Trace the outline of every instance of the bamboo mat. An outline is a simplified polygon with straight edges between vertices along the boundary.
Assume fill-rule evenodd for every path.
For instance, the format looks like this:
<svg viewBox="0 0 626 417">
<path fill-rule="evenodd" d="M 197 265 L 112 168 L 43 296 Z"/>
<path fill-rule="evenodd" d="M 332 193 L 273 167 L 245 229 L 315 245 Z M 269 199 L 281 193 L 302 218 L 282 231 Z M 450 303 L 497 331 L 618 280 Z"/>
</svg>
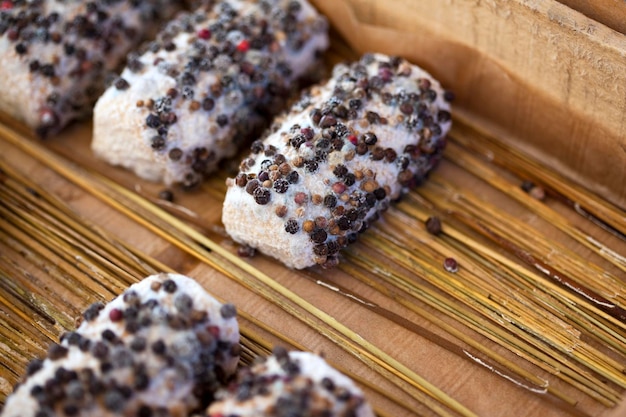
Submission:
<svg viewBox="0 0 626 417">
<path fill-rule="evenodd" d="M 73 328 L 82 310 L 92 302 L 110 300 L 127 286 L 154 271 L 172 270 L 191 276 L 219 298 L 236 303 L 241 314 L 245 363 L 277 344 L 324 353 L 329 361 L 360 382 L 380 416 L 498 416 L 521 415 L 562 416 L 618 416 L 626 412 L 626 239 L 626 213 L 568 182 L 556 174 L 457 119 L 445 158 L 427 182 L 395 204 L 354 245 L 343 252 L 340 265 L 332 270 L 292 271 L 259 254 L 249 258 L 225 235 L 220 220 L 225 178 L 233 173 L 227 166 L 193 193 L 171 188 L 173 202 L 162 200 L 163 186 L 140 181 L 127 172 L 110 167 L 95 159 L 89 151 L 90 123 L 76 124 L 58 137 L 42 143 L 6 120 L 0 127 L 0 401 L 10 393 L 29 360 L 45 355 L 47 345 L 64 331 Z"/>
</svg>

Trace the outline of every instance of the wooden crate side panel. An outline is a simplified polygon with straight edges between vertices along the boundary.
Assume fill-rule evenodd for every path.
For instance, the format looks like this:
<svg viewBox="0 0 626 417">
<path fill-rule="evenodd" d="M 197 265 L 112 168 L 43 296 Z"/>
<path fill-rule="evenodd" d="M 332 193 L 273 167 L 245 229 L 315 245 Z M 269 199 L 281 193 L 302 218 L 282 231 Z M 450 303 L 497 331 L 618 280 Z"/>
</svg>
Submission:
<svg viewBox="0 0 626 417">
<path fill-rule="evenodd" d="M 494 125 L 507 140 L 618 205 L 626 207 L 626 127 L 626 37 L 557 2 L 551 1 L 471 1 L 467 0 L 429 1 L 392 0 L 385 2 L 362 0 L 331 1 L 316 0 L 317 6 L 327 14 L 337 29 L 358 52 L 378 50 L 405 56 L 426 68 L 457 94 L 456 107 L 477 122 Z"/>
</svg>

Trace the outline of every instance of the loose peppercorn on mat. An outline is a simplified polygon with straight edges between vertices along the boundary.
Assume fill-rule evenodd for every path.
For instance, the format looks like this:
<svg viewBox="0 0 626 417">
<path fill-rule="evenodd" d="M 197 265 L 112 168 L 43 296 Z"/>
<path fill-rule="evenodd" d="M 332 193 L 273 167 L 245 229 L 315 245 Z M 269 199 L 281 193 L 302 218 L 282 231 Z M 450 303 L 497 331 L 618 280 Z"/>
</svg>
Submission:
<svg viewBox="0 0 626 417">
<path fill-rule="evenodd" d="M 507 144 L 500 134 L 453 111 L 453 124 L 442 161 L 425 182 L 397 201 L 349 247 L 341 251 L 339 264 L 333 268 L 288 269 L 275 260 L 235 244 L 227 235 L 220 220 L 227 179 L 236 175 L 238 161 L 226 165 L 193 191 L 149 183 L 97 159 L 90 150 L 92 125 L 88 122 L 76 123 L 58 136 L 42 141 L 5 116 L 0 125 L 0 397 L 3 404 L 33 358 L 44 358 L 50 344 L 58 341 L 65 331 L 77 329 L 83 311 L 95 301 L 108 302 L 144 277 L 157 272 L 176 272 L 193 278 L 220 301 L 236 305 L 241 333 L 241 363 L 247 365 L 276 346 L 322 353 L 329 364 L 354 379 L 379 416 L 503 416 L 516 415 L 617 417 L 626 413 L 626 214 L 623 208 L 567 179 L 562 173 Z M 326 58 L 329 66 L 341 60 L 359 57 L 336 33 Z"/>
</svg>

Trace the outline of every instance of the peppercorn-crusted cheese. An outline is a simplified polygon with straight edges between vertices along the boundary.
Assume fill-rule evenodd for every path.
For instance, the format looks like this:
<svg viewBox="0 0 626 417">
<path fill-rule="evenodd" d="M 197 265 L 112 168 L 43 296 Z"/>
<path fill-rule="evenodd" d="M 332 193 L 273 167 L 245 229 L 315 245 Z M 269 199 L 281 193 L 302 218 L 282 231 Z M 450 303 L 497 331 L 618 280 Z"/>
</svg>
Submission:
<svg viewBox="0 0 626 417">
<path fill-rule="evenodd" d="M 107 304 L 94 304 L 86 313 L 83 321 L 76 331 L 83 336 L 93 340 L 102 338 L 104 333 L 109 331 L 127 343 L 132 343 L 134 337 L 140 336 L 147 340 L 163 340 L 166 344 L 171 343 L 173 336 L 179 337 L 181 343 L 173 348 L 184 356 L 194 353 L 195 346 L 193 341 L 198 331 L 208 331 L 215 345 L 220 344 L 219 357 L 214 359 L 214 365 L 223 369 L 219 372 L 227 375 L 234 374 L 239 358 L 239 334 L 235 307 L 231 304 L 222 304 L 210 295 L 195 281 L 190 278 L 176 274 L 158 274 L 146 278 L 130 287 L 125 293 Z M 180 338 L 172 329 L 179 330 Z"/>
<path fill-rule="evenodd" d="M 240 370 L 237 383 L 229 386 L 228 390 L 218 392 L 216 401 L 207 410 L 208 417 L 234 416 L 247 417 L 275 417 L 288 415 L 299 416 L 308 416 L 321 415 L 329 417 L 351 416 L 358 417 L 373 417 L 374 413 L 364 398 L 362 391 L 356 386 L 352 380 L 333 368 L 322 358 L 311 353 L 294 351 L 288 353 L 282 349 L 276 349 L 273 355 L 263 359 L 261 363 L 256 364 L 250 368 Z"/>
<path fill-rule="evenodd" d="M 24 380 L 7 400 L 2 417 L 52 416 L 114 416 L 127 415 L 144 416 L 157 415 L 182 417 L 207 406 L 217 389 L 225 384 L 230 375 L 234 373 L 239 357 L 239 335 L 235 306 L 228 304 L 220 304 L 192 279 L 177 274 L 158 274 L 147 278 L 132 286 L 124 293 L 105 306 L 99 302 L 85 310 L 83 322 L 76 331 L 63 334 L 60 344 L 51 345 L 46 359 L 31 362 Z"/>
<path fill-rule="evenodd" d="M 189 187 L 198 184 L 205 175 L 213 171 L 222 159 L 234 155 L 240 145 L 265 127 L 268 117 L 282 110 L 298 79 L 308 73 L 319 60 L 319 54 L 328 46 L 327 23 L 305 0 L 273 0 L 269 1 L 229 0 L 189 13 L 184 13 L 171 22 L 143 54 L 132 59 L 119 78 L 98 101 L 95 110 L 92 148 L 97 156 L 112 164 L 127 168 L 142 178 L 167 184 L 179 183 Z"/>
<path fill-rule="evenodd" d="M 326 84 L 310 89 L 291 110 L 276 121 L 270 134 L 252 144 L 250 155 L 241 162 L 239 175 L 227 181 L 228 189 L 224 203 L 222 220 L 227 232 L 235 241 L 257 249 L 293 268 L 303 268 L 318 264 L 329 266 L 336 264 L 338 251 L 355 240 L 360 232 L 406 190 L 423 180 L 440 159 L 445 145 L 445 136 L 451 125 L 450 109 L 441 86 L 426 72 L 402 59 L 388 57 L 381 54 L 367 54 L 361 60 L 350 65 L 340 64 L 333 70 L 333 76 Z"/>
<path fill-rule="evenodd" d="M 57 132 L 72 120 L 90 113 L 97 98 L 104 90 L 106 73 L 117 69 L 130 49 L 154 32 L 155 26 L 172 15 L 180 7 L 178 2 L 159 0 L 126 1 L 122 0 L 67 1 L 53 0 L 5 0 L 0 11 L 0 54 L 2 61 L 0 68 L 0 110 L 26 123 L 43 136 Z"/>
</svg>

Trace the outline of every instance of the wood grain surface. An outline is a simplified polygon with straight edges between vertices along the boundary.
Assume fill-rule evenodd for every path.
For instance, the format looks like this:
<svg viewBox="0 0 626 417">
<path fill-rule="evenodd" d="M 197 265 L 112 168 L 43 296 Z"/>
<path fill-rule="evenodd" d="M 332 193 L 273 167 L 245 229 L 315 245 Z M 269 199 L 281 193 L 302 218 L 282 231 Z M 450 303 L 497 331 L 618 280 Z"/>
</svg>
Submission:
<svg viewBox="0 0 626 417">
<path fill-rule="evenodd" d="M 622 34 L 626 34 L 626 3 L 622 0 L 597 0 L 592 2 L 583 0 L 560 0 L 560 2 L 592 19 L 597 22 L 606 26 Z"/>
</svg>

